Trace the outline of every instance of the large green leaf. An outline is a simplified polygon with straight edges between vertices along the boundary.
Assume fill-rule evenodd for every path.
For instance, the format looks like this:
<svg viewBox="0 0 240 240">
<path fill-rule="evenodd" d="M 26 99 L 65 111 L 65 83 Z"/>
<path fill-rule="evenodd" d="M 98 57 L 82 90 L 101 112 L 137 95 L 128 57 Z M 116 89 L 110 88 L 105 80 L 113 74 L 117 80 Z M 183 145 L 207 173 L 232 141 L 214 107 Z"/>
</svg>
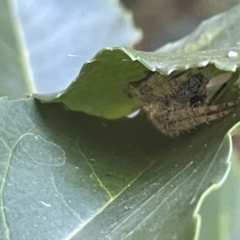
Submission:
<svg viewBox="0 0 240 240">
<path fill-rule="evenodd" d="M 78 74 L 80 66 L 94 55 L 97 50 L 110 45 L 119 45 L 130 46 L 140 38 L 141 32 L 133 26 L 131 14 L 125 11 L 121 6 L 117 0 L 106 0 L 103 2 L 96 0 L 66 1 L 48 0 L 37 2 L 33 0 L 21 0 L 15 1 L 1 0 L 0 7 L 0 70 L 1 74 L 0 78 L 1 84 L 0 96 L 8 96 L 14 99 L 25 97 L 26 92 L 30 93 L 34 92 L 45 93 L 53 92 L 64 89 L 69 85 Z M 25 85 L 29 85 L 28 89 Z"/>
<path fill-rule="evenodd" d="M 209 196 L 207 196 L 201 207 L 200 212 L 202 220 L 203 218 L 200 234 L 200 240 L 211 239 L 225 239 L 238 240 L 239 238 L 240 206 L 239 207 L 240 193 L 240 171 L 239 156 L 235 155 L 231 159 L 231 163 L 232 165 L 230 169 L 229 175 L 223 185 L 218 189 L 214 189 Z M 211 209 L 211 211 L 208 210 Z"/>
<path fill-rule="evenodd" d="M 228 156 L 230 146 L 228 137 L 224 137 L 226 133 L 239 119 L 239 108 L 227 117 L 210 125 L 201 126 L 190 134 L 184 135 L 176 139 L 170 139 L 159 134 L 143 114 L 131 120 L 125 119 L 110 121 L 66 110 L 58 105 L 43 105 L 36 103 L 31 99 L 12 102 L 6 99 L 1 99 L 0 110 L 0 150 L 1 154 L 0 167 L 0 239 L 7 239 L 102 239 L 106 238 L 113 239 L 192 239 L 195 234 L 197 222 L 194 213 L 198 205 L 198 201 L 210 186 L 221 183 L 229 167 Z M 141 77 L 146 68 L 136 61 L 136 68 L 133 72 L 133 78 Z M 53 66 L 54 71 L 60 69 Z M 17 82 L 19 78 L 13 78 Z"/>
<path fill-rule="evenodd" d="M 10 1 L 6 0 L 1 0 L 0 3 L 0 67 L 0 96 L 7 96 L 12 99 L 17 99 L 25 96 L 27 92 L 31 92 L 31 75 L 28 71 L 28 64 L 24 46 L 22 36 L 19 31 L 20 30 L 16 18 L 15 14 Z"/>
<path fill-rule="evenodd" d="M 147 71 L 157 71 L 167 75 L 176 70 L 183 70 L 191 68 L 206 67 L 209 63 L 214 69 L 205 69 L 206 72 L 210 72 L 213 76 L 216 69 L 233 72 L 240 66 L 240 48 L 232 48 L 216 50 L 212 50 L 192 53 L 180 53 L 174 54 L 150 52 L 142 52 L 127 48 L 108 48 L 98 53 L 92 61 L 84 65 L 77 79 L 62 93 L 51 94 L 49 95 L 34 94 L 35 97 L 45 102 L 62 102 L 70 109 L 76 111 L 82 111 L 92 115 L 104 117 L 110 119 L 114 119 L 123 117 L 137 109 L 139 105 L 136 100 L 129 96 L 127 88 L 129 82 L 139 80 L 145 76 Z M 237 54 L 237 57 L 231 57 L 232 53 Z"/>
<path fill-rule="evenodd" d="M 196 221 L 191 217 L 201 195 L 213 184 L 220 182 L 228 167 L 226 160 L 229 149 L 229 138 L 222 139 L 231 125 L 240 117 L 238 112 L 232 114 L 225 119 L 209 126 L 204 126 L 189 134 L 173 140 L 162 136 L 156 131 L 143 115 L 131 120 L 127 119 L 116 121 L 109 121 L 79 113 L 70 112 L 57 105 L 45 105 L 35 104 L 32 99 L 12 102 L 1 98 L 0 110 L 1 128 L 1 170 L 0 179 L 1 199 L 0 230 L 2 239 L 35 239 L 86 239 L 123 239 L 192 239 L 195 234 Z M 215 132 L 214 138 L 207 133 Z"/>
<path fill-rule="evenodd" d="M 180 41 L 162 48 L 157 52 L 144 52 L 138 51 L 128 48 L 107 48 L 102 50 L 91 60 L 85 64 L 76 80 L 64 91 L 49 95 L 34 94 L 35 97 L 45 102 L 62 102 L 70 109 L 76 111 L 82 111 L 92 115 L 104 117 L 110 119 L 116 119 L 128 115 L 139 107 L 135 99 L 130 98 L 127 92 L 127 87 L 129 82 L 139 80 L 145 76 L 147 71 L 158 71 L 164 75 L 168 75 L 174 71 L 179 70 L 184 70 L 192 68 L 203 68 L 209 65 L 213 65 L 220 70 L 234 72 L 240 65 L 240 49 L 238 46 L 240 42 L 240 32 L 235 28 L 239 28 L 240 5 L 226 13 L 216 16 L 210 19 L 200 26 L 194 33 Z M 204 51 L 195 51 L 200 49 L 207 49 Z M 183 51 L 185 48 L 190 50 Z"/>
</svg>

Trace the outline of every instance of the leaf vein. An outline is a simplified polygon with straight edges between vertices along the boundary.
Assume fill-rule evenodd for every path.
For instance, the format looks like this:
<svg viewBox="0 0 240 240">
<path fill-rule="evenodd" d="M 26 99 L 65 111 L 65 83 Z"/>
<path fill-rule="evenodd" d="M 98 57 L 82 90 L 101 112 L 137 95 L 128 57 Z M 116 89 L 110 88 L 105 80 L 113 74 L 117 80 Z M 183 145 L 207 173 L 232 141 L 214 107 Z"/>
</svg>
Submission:
<svg viewBox="0 0 240 240">
<path fill-rule="evenodd" d="M 97 174 L 94 168 L 90 162 L 87 157 L 82 151 L 79 145 L 79 143 L 77 140 L 77 145 L 79 153 L 81 154 L 84 159 L 91 170 L 92 174 L 99 184 L 102 189 L 106 192 L 109 198 L 109 200 L 113 199 L 113 196 L 107 188 L 103 183 Z"/>
</svg>

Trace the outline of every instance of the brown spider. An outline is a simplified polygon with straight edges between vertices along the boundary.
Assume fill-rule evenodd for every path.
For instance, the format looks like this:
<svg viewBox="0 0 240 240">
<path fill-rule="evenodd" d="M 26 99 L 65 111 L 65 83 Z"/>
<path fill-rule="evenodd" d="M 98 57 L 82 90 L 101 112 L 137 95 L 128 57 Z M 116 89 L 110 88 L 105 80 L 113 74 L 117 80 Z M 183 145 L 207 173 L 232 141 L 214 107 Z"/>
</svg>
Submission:
<svg viewBox="0 0 240 240">
<path fill-rule="evenodd" d="M 207 123 L 214 120 L 221 118 L 234 110 L 235 106 L 234 102 L 230 102 L 219 104 L 209 104 L 207 93 L 207 84 L 209 83 L 209 79 L 198 69 L 192 69 L 194 70 L 175 73 L 168 76 L 164 76 L 157 72 L 150 72 L 146 78 L 135 82 L 130 82 L 130 90 L 140 101 L 142 108 L 147 114 L 149 118 L 158 129 L 165 135 L 173 137 L 178 136 L 181 132 L 188 131 L 203 123 Z"/>
</svg>

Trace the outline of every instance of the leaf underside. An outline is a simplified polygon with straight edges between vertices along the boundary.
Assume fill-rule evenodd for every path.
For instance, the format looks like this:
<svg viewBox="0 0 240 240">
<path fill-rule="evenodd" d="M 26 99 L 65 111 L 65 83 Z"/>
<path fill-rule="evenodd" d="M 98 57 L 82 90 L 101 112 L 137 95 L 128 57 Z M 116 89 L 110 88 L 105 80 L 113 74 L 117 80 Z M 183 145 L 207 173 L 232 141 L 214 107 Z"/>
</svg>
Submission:
<svg viewBox="0 0 240 240">
<path fill-rule="evenodd" d="M 33 96 L 44 102 L 59 102 L 63 103 L 70 109 L 76 111 L 82 111 L 95 116 L 99 116 L 111 119 L 116 119 L 128 115 L 139 107 L 139 103 L 133 98 L 129 97 L 128 90 L 128 86 L 129 82 L 137 81 L 145 77 L 148 71 L 157 71 L 163 74 L 168 75 L 175 70 L 182 71 L 193 68 L 202 68 L 210 65 L 215 67 L 213 71 L 216 71 L 215 68 L 223 71 L 235 72 L 240 65 L 240 57 L 231 58 L 228 53 L 231 51 L 240 55 L 240 48 L 233 48 L 218 50 L 213 50 L 191 53 L 179 53 L 175 54 L 157 53 L 152 53 L 142 52 L 127 48 L 119 47 L 121 48 L 108 48 L 98 53 L 91 62 L 85 64 L 76 80 L 62 93 L 44 95 L 34 94 Z"/>
</svg>

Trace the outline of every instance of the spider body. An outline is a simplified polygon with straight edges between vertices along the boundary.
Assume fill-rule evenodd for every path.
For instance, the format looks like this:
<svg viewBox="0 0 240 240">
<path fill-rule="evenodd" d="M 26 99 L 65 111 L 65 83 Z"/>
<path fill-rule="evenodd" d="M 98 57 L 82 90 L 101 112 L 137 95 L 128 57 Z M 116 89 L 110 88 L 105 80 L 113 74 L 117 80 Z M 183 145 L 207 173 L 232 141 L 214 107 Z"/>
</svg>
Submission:
<svg viewBox="0 0 240 240">
<path fill-rule="evenodd" d="M 165 135 L 173 137 L 177 136 L 182 132 L 188 131 L 203 123 L 207 123 L 220 118 L 230 113 L 234 109 L 235 105 L 231 102 L 212 105 L 208 103 L 207 94 L 207 86 L 209 80 L 199 69 L 195 69 L 190 71 L 172 74 L 169 76 L 163 76 L 159 73 L 155 72 L 147 75 L 147 77 L 138 81 L 130 83 L 130 89 L 133 94 L 136 95 L 140 102 L 143 110 L 146 112 L 148 117 L 159 130 Z"/>
</svg>

